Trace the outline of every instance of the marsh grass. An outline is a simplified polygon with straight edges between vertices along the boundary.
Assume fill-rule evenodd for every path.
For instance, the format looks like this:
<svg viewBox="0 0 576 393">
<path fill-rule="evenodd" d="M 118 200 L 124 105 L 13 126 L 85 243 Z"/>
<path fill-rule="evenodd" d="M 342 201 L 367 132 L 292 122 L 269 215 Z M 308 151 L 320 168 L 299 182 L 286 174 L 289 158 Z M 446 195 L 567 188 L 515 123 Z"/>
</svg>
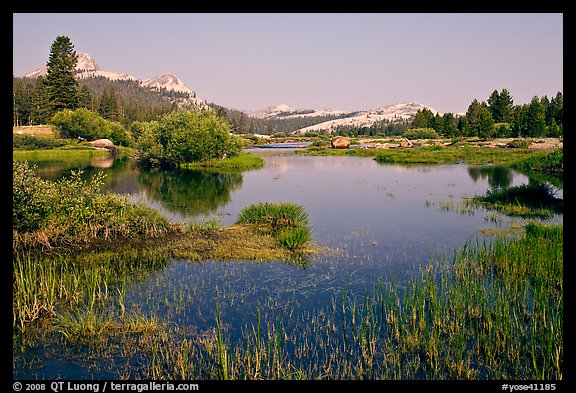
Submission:
<svg viewBox="0 0 576 393">
<path fill-rule="evenodd" d="M 377 162 L 382 163 L 422 164 L 451 164 L 464 163 L 472 165 L 482 165 L 487 164 L 510 165 L 515 162 L 534 156 L 539 156 L 543 154 L 533 149 L 502 149 L 461 145 L 462 146 L 426 146 L 414 148 L 376 149 L 349 149 L 344 150 L 330 149 L 309 149 L 295 152 L 299 154 L 309 155 L 350 156 L 373 157 Z"/>
<path fill-rule="evenodd" d="M 189 224 L 189 227 L 191 231 L 214 230 L 223 229 L 225 226 L 221 218 L 217 217 L 213 217 L 200 221 L 194 221 Z"/>
<path fill-rule="evenodd" d="M 55 149 L 21 150 L 13 150 L 13 159 L 19 161 L 50 161 L 77 158 L 91 158 L 109 155 L 111 153 L 107 150 L 94 149 L 93 147 L 81 146 L 79 147 L 66 149 L 62 148 Z"/>
<path fill-rule="evenodd" d="M 228 158 L 186 163 L 179 164 L 181 168 L 214 170 L 217 171 L 238 173 L 239 172 L 252 169 L 257 169 L 263 167 L 264 161 L 262 158 L 252 154 L 243 152 Z"/>
<path fill-rule="evenodd" d="M 311 231 L 309 225 L 309 218 L 308 214 L 303 206 L 292 203 L 286 203 L 278 204 L 266 202 L 247 206 L 238 214 L 237 223 L 253 225 L 259 232 L 273 236 L 280 245 L 292 251 L 300 249 L 306 246 L 309 242 L 311 238 Z"/>
<path fill-rule="evenodd" d="M 327 305 L 292 316 L 266 318 L 260 306 L 255 311 L 255 322 L 245 326 L 240 337 L 232 338 L 217 304 L 214 328 L 199 332 L 191 332 L 177 328 L 156 331 L 138 346 L 118 345 L 133 357 L 138 351 L 154 356 L 130 371 L 133 378 L 204 379 L 453 379 L 563 380 L 563 227 L 529 223 L 521 239 L 497 238 L 489 243 L 478 240 L 468 242 L 450 256 L 432 256 L 429 265 L 420 269 L 407 283 L 385 280 L 361 294 L 349 292 L 346 288 Z"/>
<path fill-rule="evenodd" d="M 563 212 L 563 200 L 555 197 L 552 187 L 545 183 L 530 183 L 530 184 L 511 187 L 493 191 L 489 190 L 485 196 L 474 197 L 471 202 L 475 204 L 483 205 L 487 207 L 501 212 L 510 216 L 531 217 L 537 217 L 546 218 Z"/>
<path fill-rule="evenodd" d="M 516 162 L 510 166 L 516 169 L 523 171 L 540 171 L 554 173 L 563 173 L 563 147 L 549 152 L 539 152 L 523 160 Z"/>
</svg>

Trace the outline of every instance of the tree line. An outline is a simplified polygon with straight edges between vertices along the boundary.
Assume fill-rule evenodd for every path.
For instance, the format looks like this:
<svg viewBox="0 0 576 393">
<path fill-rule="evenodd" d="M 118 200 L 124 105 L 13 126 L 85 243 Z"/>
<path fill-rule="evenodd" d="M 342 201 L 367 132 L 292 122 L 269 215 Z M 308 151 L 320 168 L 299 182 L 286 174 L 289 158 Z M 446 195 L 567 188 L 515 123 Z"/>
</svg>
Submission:
<svg viewBox="0 0 576 393">
<path fill-rule="evenodd" d="M 563 137 L 563 95 L 560 91 L 550 100 L 546 95 L 541 97 L 534 96 L 529 103 L 518 105 L 513 105 L 513 99 L 507 89 L 503 88 L 500 92 L 494 90 L 486 101 L 479 102 L 476 98 L 469 105 L 466 113 L 462 116 L 457 116 L 451 113 L 439 114 L 434 114 L 428 109 L 418 110 L 412 122 L 411 128 L 432 128 L 439 134 L 449 137 L 478 137 L 486 139 L 501 137 Z"/>
<path fill-rule="evenodd" d="M 118 123 L 129 129 L 136 123 L 153 121 L 179 108 L 176 101 L 187 97 L 186 93 L 145 87 L 135 80 L 111 80 L 101 76 L 78 80 L 75 76 L 77 57 L 70 39 L 65 36 L 58 36 L 52 45 L 47 65 L 48 71 L 46 77 L 28 78 L 13 77 L 13 126 L 44 124 L 49 123 L 55 114 L 64 109 L 85 109 L 100 115 L 107 121 Z M 449 138 L 466 137 L 492 138 L 499 137 L 561 137 L 563 133 L 563 96 L 560 91 L 552 98 L 534 96 L 529 104 L 513 105 L 513 98 L 505 87 L 500 92 L 495 89 L 486 101 L 473 100 L 464 115 L 449 113 L 439 114 L 427 109 L 419 110 L 411 120 L 383 120 L 368 126 L 340 126 L 333 130 L 335 134 L 355 136 L 389 136 L 402 135 L 410 129 L 433 129 L 439 134 Z M 217 116 L 230 124 L 231 132 L 238 134 L 261 134 L 290 133 L 300 128 L 351 115 L 347 114 L 303 117 L 262 119 L 251 117 L 241 111 L 210 103 Z"/>
<path fill-rule="evenodd" d="M 469 105 L 466 113 L 462 115 L 447 112 L 443 114 L 435 113 L 425 108 L 418 111 L 411 120 L 386 120 L 362 127 L 347 125 L 337 127 L 333 130 L 336 135 L 359 136 L 391 136 L 404 135 L 410 130 L 434 130 L 438 137 L 442 136 L 450 138 L 465 137 L 478 137 L 486 139 L 512 137 L 563 137 L 563 95 L 561 91 L 550 99 L 545 95 L 541 97 L 534 96 L 528 104 L 513 105 L 513 98 L 504 87 L 501 91 L 494 90 L 485 102 L 474 99 Z"/>
</svg>

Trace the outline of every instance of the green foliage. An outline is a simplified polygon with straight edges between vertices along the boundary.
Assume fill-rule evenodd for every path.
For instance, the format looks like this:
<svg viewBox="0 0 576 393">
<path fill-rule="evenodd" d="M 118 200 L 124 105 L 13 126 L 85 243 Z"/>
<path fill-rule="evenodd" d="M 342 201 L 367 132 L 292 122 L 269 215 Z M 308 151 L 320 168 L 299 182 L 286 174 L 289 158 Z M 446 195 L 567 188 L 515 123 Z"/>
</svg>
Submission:
<svg viewBox="0 0 576 393">
<path fill-rule="evenodd" d="M 480 107 L 478 113 L 478 118 L 477 133 L 480 138 L 489 139 L 494 137 L 494 121 L 491 113 L 487 106 L 483 103 Z"/>
<path fill-rule="evenodd" d="M 49 59 L 47 63 L 47 74 L 45 82 L 49 103 L 52 113 L 65 109 L 76 109 L 79 105 L 79 100 L 78 83 L 75 77 L 75 68 L 77 61 L 77 56 L 73 45 L 68 36 L 57 36 L 51 47 L 50 52 Z"/>
<path fill-rule="evenodd" d="M 501 123 L 495 123 L 493 126 L 494 133 L 494 137 L 499 138 L 504 138 L 511 137 L 512 135 L 512 129 L 509 123 L 503 122 L 499 122 Z"/>
<path fill-rule="evenodd" d="M 534 217 L 541 217 L 545 218 L 555 214 L 561 214 L 563 211 L 563 200 L 554 197 L 554 192 L 548 184 L 544 183 L 530 183 L 530 184 L 512 187 L 496 190 L 488 190 L 485 196 L 472 198 L 472 202 L 482 204 L 488 207 L 502 212 L 511 216 Z"/>
<path fill-rule="evenodd" d="M 131 123 L 130 128 L 130 132 L 134 141 L 134 142 L 138 143 L 141 136 L 147 133 L 151 135 L 155 126 L 156 128 L 157 122 L 155 121 L 146 122 L 142 121 L 136 121 Z"/>
<path fill-rule="evenodd" d="M 120 121 L 120 109 L 118 100 L 114 89 L 105 89 L 101 96 L 98 108 L 98 113 L 103 117 L 108 120 L 113 121 Z"/>
<path fill-rule="evenodd" d="M 310 241 L 310 232 L 308 228 L 304 227 L 298 227 L 286 229 L 280 232 L 276 237 L 277 242 L 282 246 L 292 251 L 304 246 Z"/>
<path fill-rule="evenodd" d="M 204 161 L 180 164 L 180 167 L 188 168 L 195 169 L 193 168 L 215 170 L 221 172 L 229 173 L 230 172 L 234 173 L 248 170 L 260 168 L 264 165 L 264 161 L 261 157 L 248 153 L 240 153 L 229 158 L 223 159 L 213 159 Z"/>
<path fill-rule="evenodd" d="M 44 82 L 45 78 L 41 76 L 35 79 L 13 77 L 13 122 L 14 126 L 27 125 L 44 124 L 49 119 L 51 111 L 49 103 L 47 88 Z"/>
<path fill-rule="evenodd" d="M 534 137 L 541 137 L 545 136 L 546 130 L 545 111 L 540 100 L 537 96 L 534 96 L 531 101 L 526 114 L 526 118 L 527 136 Z"/>
<path fill-rule="evenodd" d="M 42 226 L 48 217 L 51 211 L 51 196 L 53 188 L 51 184 L 41 179 L 34 174 L 35 166 L 29 167 L 27 162 L 23 162 L 13 161 L 13 191 L 12 195 L 13 199 L 13 228 L 17 230 L 26 232 L 35 230 Z"/>
<path fill-rule="evenodd" d="M 430 128 L 412 128 L 405 132 L 404 132 L 402 136 L 409 139 L 433 139 L 440 138 L 440 136 L 434 129 Z"/>
<path fill-rule="evenodd" d="M 563 147 L 550 152 L 544 152 L 517 162 L 513 163 L 512 167 L 519 170 L 536 170 L 540 171 L 562 173 L 563 171 Z"/>
<path fill-rule="evenodd" d="M 148 166 L 176 166 L 181 163 L 204 161 L 212 159 L 220 159 L 233 156 L 241 150 L 241 144 L 237 138 L 230 135 L 230 128 L 227 122 L 219 119 L 215 113 L 210 111 L 192 111 L 182 109 L 169 113 L 160 118 L 157 124 L 139 138 L 139 150 L 141 154 L 141 162 Z"/>
<path fill-rule="evenodd" d="M 63 139 L 59 138 L 44 138 L 35 136 L 27 135 L 23 135 L 13 134 L 13 150 L 27 150 L 48 149 L 52 149 L 64 146 L 70 143 L 70 140 Z M 78 141 L 74 141 L 75 144 Z"/>
<path fill-rule="evenodd" d="M 112 140 L 115 145 L 124 146 L 128 147 L 132 145 L 132 138 L 130 132 L 119 123 L 115 122 L 107 122 L 110 129 L 109 139 Z"/>
<path fill-rule="evenodd" d="M 511 122 L 513 117 L 513 100 L 507 89 L 502 89 L 500 93 L 496 90 L 494 90 L 488 99 L 487 102 L 488 105 L 493 118 L 496 123 L 504 123 Z"/>
<path fill-rule="evenodd" d="M 63 138 L 76 138 L 80 137 L 89 140 L 94 140 L 104 138 L 108 138 L 117 145 L 128 146 L 131 144 L 131 137 L 128 131 L 120 124 L 106 120 L 96 113 L 84 108 L 79 108 L 75 110 L 65 109 L 55 114 L 49 122 L 58 128 Z"/>
<path fill-rule="evenodd" d="M 100 172 L 88 181 L 81 180 L 82 171 L 72 171 L 71 176 L 54 182 L 41 179 L 34 173 L 34 168 L 30 168 L 26 162 L 13 161 L 13 228 L 18 232 L 13 239 L 16 248 L 27 243 L 38 245 L 24 234 L 36 231 L 36 238 L 44 245 L 78 244 L 92 241 L 96 239 L 131 238 L 164 234 L 169 230 L 169 222 L 159 215 L 158 211 L 141 204 L 130 204 L 125 198 L 109 194 L 100 194 L 100 189 L 104 175 Z"/>
<path fill-rule="evenodd" d="M 279 244 L 293 251 L 298 248 L 303 246 L 308 243 L 310 239 L 309 218 L 308 214 L 303 206 L 292 203 L 286 203 L 278 204 L 266 202 L 251 205 L 246 207 L 238 214 L 237 224 L 251 224 L 255 226 L 264 233 L 271 234 Z"/>
<path fill-rule="evenodd" d="M 530 144 L 529 140 L 521 138 L 517 138 L 519 139 L 515 139 L 507 143 L 506 146 L 508 148 L 524 148 L 522 149 L 528 148 Z"/>
</svg>

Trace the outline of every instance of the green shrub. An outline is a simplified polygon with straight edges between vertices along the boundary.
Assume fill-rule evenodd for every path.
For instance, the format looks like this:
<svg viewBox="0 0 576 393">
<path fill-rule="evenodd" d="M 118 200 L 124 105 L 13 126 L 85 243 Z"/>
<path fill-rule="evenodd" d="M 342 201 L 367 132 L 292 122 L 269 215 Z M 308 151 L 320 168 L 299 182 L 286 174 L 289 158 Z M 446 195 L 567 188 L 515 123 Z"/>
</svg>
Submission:
<svg viewBox="0 0 576 393">
<path fill-rule="evenodd" d="M 110 130 L 109 140 L 112 140 L 115 145 L 124 146 L 130 146 L 132 142 L 132 138 L 129 131 L 124 128 L 120 123 L 114 122 L 109 122 Z"/>
<path fill-rule="evenodd" d="M 13 160 L 13 220 L 13 228 L 19 231 L 26 232 L 36 230 L 45 222 L 51 211 L 51 203 L 50 199 L 51 191 L 51 184 L 35 175 L 35 166 L 30 167 L 27 162 L 21 162 Z"/>
<path fill-rule="evenodd" d="M 434 129 L 430 128 L 414 128 L 408 130 L 401 135 L 404 137 L 410 139 L 435 139 L 440 137 L 440 136 Z"/>
<path fill-rule="evenodd" d="M 70 141 L 64 139 L 56 138 L 44 138 L 35 136 L 25 135 L 21 135 L 13 134 L 13 149 L 18 150 L 27 150 L 50 149 L 57 148 L 65 145 L 69 143 Z"/>
<path fill-rule="evenodd" d="M 506 147 L 509 148 L 528 148 L 530 144 L 530 143 L 528 140 L 524 139 L 514 139 L 506 144 Z"/>
<path fill-rule="evenodd" d="M 147 122 L 141 121 L 135 121 L 130 124 L 130 132 L 132 137 L 135 142 L 139 142 L 140 137 L 147 133 L 150 133 L 157 124 L 156 121 Z"/>
<path fill-rule="evenodd" d="M 136 204 L 130 203 L 123 197 L 117 195 L 100 193 L 100 188 L 103 183 L 104 174 L 100 172 L 87 181 L 81 179 L 82 171 L 72 171 L 71 176 L 54 182 L 41 179 L 34 172 L 34 167 L 29 167 L 27 162 L 13 161 L 13 214 L 14 244 L 19 244 L 18 239 L 24 234 L 32 232 L 39 234 L 31 239 L 39 239 L 40 243 L 54 245 L 86 243 L 96 239 L 130 238 L 161 235 L 170 230 L 170 222 L 155 210 L 141 203 Z M 33 240 L 32 246 L 36 245 Z"/>
<path fill-rule="evenodd" d="M 500 122 L 502 123 L 495 123 L 493 127 L 494 131 L 494 137 L 499 138 L 503 138 L 510 137 L 512 134 L 511 127 L 509 123 L 505 122 Z"/>
<path fill-rule="evenodd" d="M 241 149 L 241 144 L 238 137 L 231 135 L 229 124 L 210 111 L 193 111 L 181 109 L 163 116 L 154 127 L 139 138 L 139 149 L 141 153 L 141 162 L 146 165 L 153 166 L 176 166 L 181 163 L 204 161 L 212 159 L 229 157 L 238 153 Z"/>
<path fill-rule="evenodd" d="M 107 120 L 97 113 L 88 110 L 84 108 L 79 108 L 75 110 L 65 109 L 55 114 L 49 122 L 59 129 L 62 138 L 71 138 L 76 139 L 80 137 L 90 141 L 103 138 L 108 138 L 118 145 L 127 146 L 131 143 L 131 137 L 129 133 L 121 124 Z"/>
<path fill-rule="evenodd" d="M 92 140 L 109 137 L 111 130 L 109 126 L 109 122 L 96 113 L 83 108 L 74 110 L 66 109 L 56 113 L 49 122 L 58 128 L 63 138 L 76 138 L 80 137 L 88 140 Z"/>
</svg>

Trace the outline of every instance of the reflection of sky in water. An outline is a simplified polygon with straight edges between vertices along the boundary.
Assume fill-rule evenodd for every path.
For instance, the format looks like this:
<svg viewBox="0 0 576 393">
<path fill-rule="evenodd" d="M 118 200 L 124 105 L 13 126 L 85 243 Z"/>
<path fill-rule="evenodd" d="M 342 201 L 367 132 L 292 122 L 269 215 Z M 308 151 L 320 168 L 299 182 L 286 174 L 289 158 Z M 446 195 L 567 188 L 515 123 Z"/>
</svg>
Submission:
<svg viewBox="0 0 576 393">
<path fill-rule="evenodd" d="M 328 309 L 335 299 L 340 299 L 345 287 L 348 294 L 360 297 L 370 292 L 385 279 L 393 278 L 401 284 L 433 255 L 450 255 L 468 240 L 477 239 L 479 228 L 504 226 L 514 220 L 497 215 L 505 221 L 493 223 L 488 218 L 493 214 L 481 210 L 472 215 L 460 214 L 458 210 L 444 211 L 432 203 L 451 201 L 458 203 L 465 197 L 485 194 L 488 189 L 527 184 L 527 176 L 508 170 L 481 169 L 460 165 L 410 166 L 377 164 L 372 158 L 348 157 L 316 157 L 296 156 L 286 152 L 268 152 L 261 153 L 266 159 L 264 168 L 229 177 L 215 176 L 156 176 L 142 173 L 127 161 L 117 162 L 104 170 L 108 173 L 104 190 L 131 195 L 130 200 L 141 200 L 151 205 L 173 220 L 189 222 L 217 216 L 227 225 L 233 223 L 242 208 L 256 202 L 295 202 L 305 206 L 310 216 L 314 240 L 319 246 L 331 248 L 330 252 L 308 257 L 306 266 L 271 261 L 262 263 L 208 261 L 201 263 L 174 261 L 161 271 L 150 275 L 143 281 L 129 285 L 126 298 L 127 312 L 142 311 L 159 316 L 172 324 L 202 330 L 214 327 L 216 302 L 221 312 L 221 318 L 232 338 L 237 337 L 246 326 L 256 324 L 258 307 L 261 307 L 263 324 L 280 318 L 286 328 L 301 328 L 314 310 Z M 51 362 L 64 361 L 70 375 L 76 375 L 66 360 L 53 357 L 44 361 L 43 370 L 49 370 Z M 217 191 L 219 202 L 211 205 L 202 199 L 211 197 L 207 189 Z M 87 377 L 81 369 L 77 377 Z M 562 222 L 562 216 L 550 221 Z M 203 217 L 193 212 L 204 211 Z M 100 170 L 87 167 L 87 171 Z"/>
<path fill-rule="evenodd" d="M 351 293 L 361 295 L 379 283 L 382 278 L 393 277 L 402 282 L 420 266 L 428 262 L 431 254 L 450 256 L 453 249 L 478 236 L 478 228 L 502 225 L 485 220 L 488 213 L 480 211 L 473 215 L 464 215 L 456 211 L 443 211 L 435 206 L 426 206 L 426 201 L 461 201 L 462 197 L 484 194 L 490 187 L 488 173 L 473 179 L 465 165 L 418 166 L 380 165 L 370 158 L 342 157 L 314 157 L 279 155 L 267 155 L 264 169 L 243 173 L 242 186 L 230 191 L 230 201 L 205 217 L 217 216 L 230 225 L 244 206 L 261 201 L 299 203 L 305 206 L 310 215 L 315 240 L 318 245 L 338 251 L 309 257 L 307 267 L 274 262 L 260 263 L 208 262 L 197 264 L 179 261 L 133 288 L 128 299 L 131 303 L 160 313 L 176 324 L 193 325 L 201 329 L 213 326 L 215 303 L 219 303 L 223 321 L 239 330 L 246 323 L 255 323 L 257 305 L 263 306 L 263 314 L 272 320 L 276 317 L 325 307 L 346 288 Z M 513 172 L 508 175 L 508 186 L 527 184 L 527 176 Z"/>
</svg>

